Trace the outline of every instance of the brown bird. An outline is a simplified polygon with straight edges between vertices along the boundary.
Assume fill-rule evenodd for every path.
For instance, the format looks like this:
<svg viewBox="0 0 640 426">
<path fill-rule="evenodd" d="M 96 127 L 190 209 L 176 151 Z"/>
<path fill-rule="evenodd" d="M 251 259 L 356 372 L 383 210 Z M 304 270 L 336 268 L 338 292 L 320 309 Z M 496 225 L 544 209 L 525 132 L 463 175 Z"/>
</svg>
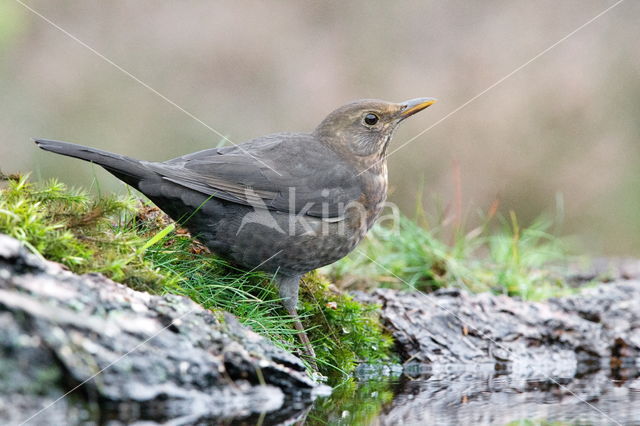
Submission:
<svg viewBox="0 0 640 426">
<path fill-rule="evenodd" d="M 398 103 L 392 103 L 379 100 L 359 100 L 343 106 L 330 113 L 311 133 L 278 133 L 257 138 L 238 145 L 209 149 L 163 162 L 149 162 L 70 143 L 39 139 L 35 141 L 42 149 L 92 162 L 101 166 L 112 174 L 141 192 L 217 254 L 245 268 L 263 270 L 273 274 L 284 306 L 292 317 L 299 336 L 313 362 L 315 354 L 296 311 L 300 278 L 307 272 L 339 260 L 354 249 L 374 223 L 380 213 L 387 194 L 387 178 L 386 151 L 394 132 L 403 120 L 433 104 L 435 99 L 420 98 Z"/>
</svg>

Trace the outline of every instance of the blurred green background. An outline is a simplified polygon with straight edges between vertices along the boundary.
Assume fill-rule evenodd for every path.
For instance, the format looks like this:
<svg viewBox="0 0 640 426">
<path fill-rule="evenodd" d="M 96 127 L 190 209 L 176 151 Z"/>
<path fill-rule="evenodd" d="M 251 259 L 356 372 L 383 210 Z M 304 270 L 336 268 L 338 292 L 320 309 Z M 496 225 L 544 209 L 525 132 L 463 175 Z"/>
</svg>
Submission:
<svg viewBox="0 0 640 426">
<path fill-rule="evenodd" d="M 597 0 L 425 1 L 273 2 L 72 0 L 52 2 L 33 0 L 26 4 L 235 142 L 276 131 L 309 131 L 332 109 L 351 100 L 370 97 L 396 101 L 425 95 L 440 98 L 436 105 L 405 124 L 396 135 L 392 150 L 420 133 L 615 2 Z M 578 236 L 583 253 L 640 256 L 640 1 L 626 1 L 390 156 L 391 199 L 412 217 L 418 199 L 429 212 L 439 204 L 470 213 L 487 208 L 498 198 L 502 212 L 514 210 L 524 223 L 545 211 L 554 211 L 562 199 L 564 233 Z M 221 137 L 13 0 L 1 0 L 0 17 L 0 170 L 8 172 L 33 171 L 36 177 L 57 177 L 68 183 L 88 186 L 97 175 L 101 190 L 124 190 L 120 183 L 92 165 L 38 151 L 29 138 L 42 137 L 81 143 L 150 160 L 162 160 L 220 144 Z"/>
</svg>

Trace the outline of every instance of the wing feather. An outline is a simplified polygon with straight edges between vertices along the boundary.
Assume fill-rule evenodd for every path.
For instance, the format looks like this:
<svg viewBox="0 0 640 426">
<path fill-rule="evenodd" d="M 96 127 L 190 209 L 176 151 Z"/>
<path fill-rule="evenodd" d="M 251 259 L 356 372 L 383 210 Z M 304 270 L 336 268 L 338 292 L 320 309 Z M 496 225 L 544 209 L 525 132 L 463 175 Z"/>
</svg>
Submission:
<svg viewBox="0 0 640 426">
<path fill-rule="evenodd" d="M 341 219 L 345 206 L 358 199 L 361 193 L 360 183 L 354 168 L 343 160 L 334 152 L 307 134 L 276 134 L 252 140 L 240 146 L 236 146 L 205 150 L 162 163 L 145 163 L 149 167 L 168 181 L 213 197 L 251 206 L 336 220 Z"/>
</svg>

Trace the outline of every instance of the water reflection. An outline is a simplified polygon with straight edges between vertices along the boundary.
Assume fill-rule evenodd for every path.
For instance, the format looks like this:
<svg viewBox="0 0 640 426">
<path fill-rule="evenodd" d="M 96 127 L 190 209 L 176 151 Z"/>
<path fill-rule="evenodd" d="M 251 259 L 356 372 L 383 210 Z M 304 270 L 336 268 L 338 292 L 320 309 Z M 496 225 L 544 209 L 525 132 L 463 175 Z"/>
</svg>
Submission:
<svg viewBox="0 0 640 426">
<path fill-rule="evenodd" d="M 405 425 L 418 424 L 458 425 L 463 424 L 495 425 L 518 424 L 528 425 L 543 424 L 611 424 L 640 425 L 640 381 L 638 369 L 634 367 L 626 369 L 593 371 L 570 378 L 554 377 L 524 377 L 520 375 L 485 371 L 439 372 L 422 372 L 416 376 L 413 371 L 395 378 L 375 379 L 369 378 L 361 382 L 349 382 L 338 388 L 332 396 L 318 401 L 307 415 L 306 424 L 318 425 L 323 424 L 378 424 L 382 425 L 401 424 Z"/>
<path fill-rule="evenodd" d="M 203 424 L 237 425 L 491 425 L 528 426 L 601 425 L 617 424 L 624 425 L 640 425 L 640 370 L 634 365 L 628 368 L 584 368 L 573 377 L 551 377 L 531 376 L 505 371 L 496 371 L 492 365 L 476 365 L 467 367 L 456 366 L 435 372 L 421 367 L 405 369 L 361 369 L 357 377 L 339 384 L 329 397 L 319 398 L 312 404 L 290 401 L 279 411 L 241 418 L 201 418 L 197 416 L 184 418 L 161 418 L 149 413 L 141 417 L 149 420 L 146 424 L 156 423 L 182 425 Z M 99 423 L 113 425 L 128 423 L 132 419 L 124 415 L 121 407 L 110 411 L 110 415 L 103 414 Z"/>
</svg>

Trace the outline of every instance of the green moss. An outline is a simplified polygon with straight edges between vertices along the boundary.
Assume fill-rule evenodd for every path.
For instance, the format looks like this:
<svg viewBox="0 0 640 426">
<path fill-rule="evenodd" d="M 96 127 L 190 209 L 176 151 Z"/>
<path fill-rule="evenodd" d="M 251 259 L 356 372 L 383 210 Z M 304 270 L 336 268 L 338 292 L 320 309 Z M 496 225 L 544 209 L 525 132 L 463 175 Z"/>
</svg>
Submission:
<svg viewBox="0 0 640 426">
<path fill-rule="evenodd" d="M 55 180 L 38 185 L 29 183 L 26 177 L 15 177 L 5 181 L 0 192 L 0 231 L 21 240 L 36 253 L 65 265 L 75 273 L 100 272 L 133 288 L 157 294 L 172 293 L 184 295 L 211 310 L 226 310 L 237 316 L 239 320 L 286 350 L 301 353 L 301 346 L 290 318 L 281 307 L 278 291 L 267 275 L 257 272 L 247 273 L 212 255 L 184 231 L 175 231 L 173 223 L 157 209 L 144 204 L 132 196 L 92 198 L 82 191 L 70 190 Z M 411 286 L 426 290 L 447 286 L 458 286 L 475 291 L 492 291 L 534 299 L 565 294 L 571 290 L 546 267 L 548 262 L 564 259 L 565 254 L 559 241 L 548 233 L 550 222 L 541 220 L 523 229 L 512 215 L 497 232 L 485 226 L 449 239 L 435 229 L 428 230 L 405 218 L 401 219 L 397 233 L 375 226 L 370 237 L 352 255 L 327 269 L 335 281 L 363 282 L 368 285 Z M 331 284 L 316 271 L 303 277 L 300 295 L 300 313 L 318 357 L 317 362 L 322 373 L 335 378 L 350 373 L 359 362 L 394 362 L 391 338 L 385 334 L 377 314 L 378 307 L 357 302 Z"/>
<path fill-rule="evenodd" d="M 281 307 L 278 291 L 267 275 L 259 272 L 246 273 L 211 254 L 184 231 L 174 231 L 172 223 L 158 210 L 143 204 L 132 196 L 92 198 L 82 191 L 70 190 L 60 183 L 53 181 L 37 185 L 29 183 L 26 177 L 15 177 L 5 181 L 4 188 L 0 190 L 0 231 L 21 240 L 36 253 L 66 266 L 75 273 L 100 272 L 133 288 L 157 294 L 170 293 L 185 295 L 208 309 L 229 311 L 238 317 L 241 322 L 285 349 L 294 352 L 301 352 L 301 347 L 290 317 Z M 301 297 L 301 315 L 303 323 L 308 329 L 318 356 L 317 362 L 322 373 L 333 377 L 350 373 L 359 361 L 373 362 L 391 359 L 391 338 L 384 334 L 376 313 L 377 307 L 362 304 L 334 289 L 315 272 L 305 277 Z"/>
<path fill-rule="evenodd" d="M 376 380 L 369 380 L 365 382 L 359 382 L 350 378 L 334 388 L 331 396 L 318 400 L 309 414 L 305 424 L 312 425 L 365 425 L 374 424 L 384 407 L 391 403 L 394 395 L 392 382 L 388 379 Z"/>
<path fill-rule="evenodd" d="M 94 200 L 83 191 L 69 190 L 60 182 L 50 181 L 37 186 L 28 182 L 28 176 L 18 176 L 12 179 L 7 179 L 0 193 L 0 232 L 7 234 L 23 242 L 33 251 L 48 259 L 62 264 L 77 273 L 100 272 L 117 281 L 127 282 L 131 287 L 156 293 L 161 291 L 160 283 L 164 277 L 158 274 L 157 267 L 144 260 L 140 251 L 149 233 L 158 231 L 152 227 L 140 227 L 136 217 L 140 203 L 132 197 L 104 197 Z"/>
<path fill-rule="evenodd" d="M 259 272 L 247 273 L 234 268 L 222 260 L 213 256 L 194 253 L 192 240 L 187 235 L 174 235 L 161 245 L 156 245 L 147 251 L 146 258 L 165 272 L 179 277 L 178 285 L 166 290 L 187 296 L 206 308 L 227 310 L 237 316 L 243 324 L 250 326 L 253 330 L 269 338 L 284 349 L 294 352 L 301 352 L 301 347 L 290 317 L 281 306 L 278 290 L 267 275 Z M 383 332 L 375 305 L 366 305 L 353 300 L 350 296 L 336 290 L 315 271 L 303 277 L 300 294 L 300 315 L 314 347 L 320 372 L 335 379 L 352 371 L 359 362 L 373 363 L 392 360 L 391 350 L 393 345 L 391 338 Z"/>
<path fill-rule="evenodd" d="M 327 364 L 323 371 L 337 371 L 350 372 L 360 362 L 373 363 L 399 361 L 392 353 L 393 341 L 382 329 L 378 314 L 379 306 L 363 304 L 356 301 L 349 295 L 339 291 L 315 270 L 305 276 L 301 284 L 301 302 L 300 312 L 306 319 L 305 323 L 314 325 L 308 332 L 319 360 Z"/>
</svg>

